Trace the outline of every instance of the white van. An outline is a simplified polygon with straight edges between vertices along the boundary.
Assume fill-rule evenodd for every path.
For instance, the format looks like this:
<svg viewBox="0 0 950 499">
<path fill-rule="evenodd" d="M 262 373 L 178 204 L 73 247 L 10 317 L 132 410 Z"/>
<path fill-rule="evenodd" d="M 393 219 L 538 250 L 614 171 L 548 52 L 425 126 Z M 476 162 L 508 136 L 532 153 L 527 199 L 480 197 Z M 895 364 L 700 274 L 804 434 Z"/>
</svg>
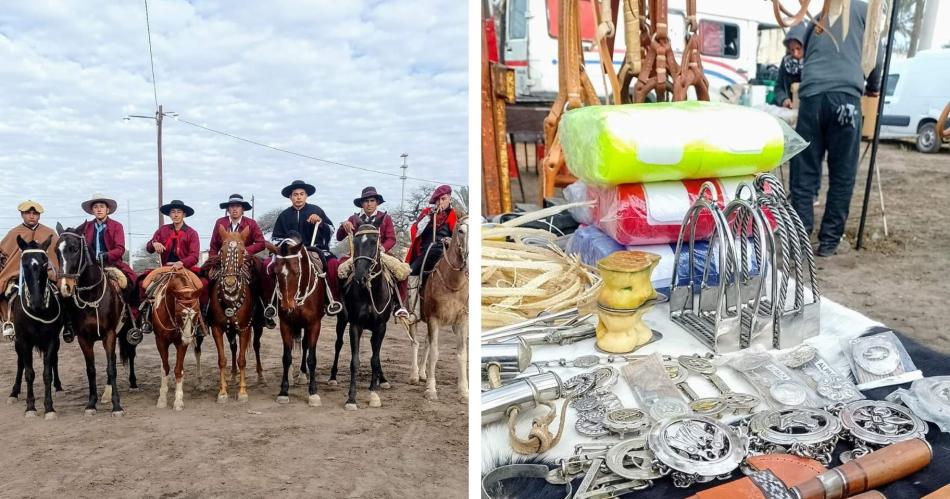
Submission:
<svg viewBox="0 0 950 499">
<path fill-rule="evenodd" d="M 915 138 L 917 149 L 922 152 L 931 153 L 939 151 L 941 144 L 937 137 L 935 129 L 937 120 L 950 99 L 950 49 L 935 49 L 918 52 L 915 57 L 891 65 L 884 94 L 885 102 L 881 119 L 880 138 Z"/>
</svg>

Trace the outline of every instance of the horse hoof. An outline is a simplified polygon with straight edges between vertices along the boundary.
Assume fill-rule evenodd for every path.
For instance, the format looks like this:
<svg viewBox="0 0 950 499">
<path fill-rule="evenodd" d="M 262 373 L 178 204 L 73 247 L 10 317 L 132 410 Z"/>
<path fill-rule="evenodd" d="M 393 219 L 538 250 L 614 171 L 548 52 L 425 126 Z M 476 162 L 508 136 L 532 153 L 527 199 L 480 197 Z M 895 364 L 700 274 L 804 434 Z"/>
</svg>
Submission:
<svg viewBox="0 0 950 499">
<path fill-rule="evenodd" d="M 181 411 L 184 409 L 184 405 L 183 402 L 175 402 L 174 407 L 173 407 L 175 411 Z"/>
<path fill-rule="evenodd" d="M 90 409 L 85 409 L 84 414 L 86 416 L 93 416 L 97 414 L 97 410 L 94 408 Z"/>
<path fill-rule="evenodd" d="M 414 385 L 415 385 L 419 384 L 420 380 L 418 377 L 414 377 L 409 379 L 409 384 Z"/>
<path fill-rule="evenodd" d="M 369 406 L 375 408 L 381 407 L 381 401 L 379 395 L 375 392 L 370 392 L 369 399 Z"/>
<path fill-rule="evenodd" d="M 162 409 L 166 408 L 167 406 L 167 402 L 164 400 L 159 400 L 156 405 L 157 408 Z"/>
<path fill-rule="evenodd" d="M 247 393 L 243 393 L 245 394 L 239 394 L 237 399 L 239 403 L 244 403 L 248 402 L 249 397 Z"/>
<path fill-rule="evenodd" d="M 268 386 L 265 378 L 261 376 L 259 376 L 257 380 L 257 384 L 260 386 Z"/>
<path fill-rule="evenodd" d="M 52 411 L 44 414 L 44 419 L 48 421 L 57 419 L 57 413 Z"/>
<path fill-rule="evenodd" d="M 217 403 L 222 404 L 226 403 L 228 400 L 229 396 L 225 393 L 226 394 L 219 394 L 217 397 Z"/>
<path fill-rule="evenodd" d="M 436 401 L 438 400 L 438 396 L 436 391 L 434 390 L 426 390 L 425 395 L 424 395 L 427 400 L 432 401 Z"/>
<path fill-rule="evenodd" d="M 319 395 L 317 394 L 313 394 L 308 397 L 308 405 L 311 407 L 318 407 L 322 405 L 321 399 Z"/>
<path fill-rule="evenodd" d="M 336 386 L 338 385 L 338 381 L 336 379 L 332 379 L 328 381 L 328 385 L 332 386 Z"/>
<path fill-rule="evenodd" d="M 25 413 L 25 417 L 28 418 L 33 418 L 37 417 L 37 413 L 34 409 L 34 411 L 26 411 Z"/>
<path fill-rule="evenodd" d="M 125 413 L 124 410 L 120 410 L 116 411 L 112 411 L 111 414 L 112 417 L 119 418 L 123 417 Z"/>
<path fill-rule="evenodd" d="M 276 402 L 279 404 L 289 404 L 290 401 L 289 396 L 282 395 L 277 397 Z"/>
<path fill-rule="evenodd" d="M 467 403 L 469 398 L 469 394 L 467 393 L 461 393 L 459 397 L 459 401 L 462 403 Z"/>
<path fill-rule="evenodd" d="M 384 382 L 380 384 L 380 388 L 385 389 L 387 390 L 392 388 L 391 384 L 388 382 Z"/>
<path fill-rule="evenodd" d="M 356 403 L 346 403 L 344 407 L 345 410 L 350 411 L 355 411 L 359 408 L 358 407 Z"/>
<path fill-rule="evenodd" d="M 11 405 L 18 402 L 18 398 L 16 397 L 10 396 L 12 397 L 8 397 L 7 401 L 5 402 L 9 405 Z"/>
</svg>

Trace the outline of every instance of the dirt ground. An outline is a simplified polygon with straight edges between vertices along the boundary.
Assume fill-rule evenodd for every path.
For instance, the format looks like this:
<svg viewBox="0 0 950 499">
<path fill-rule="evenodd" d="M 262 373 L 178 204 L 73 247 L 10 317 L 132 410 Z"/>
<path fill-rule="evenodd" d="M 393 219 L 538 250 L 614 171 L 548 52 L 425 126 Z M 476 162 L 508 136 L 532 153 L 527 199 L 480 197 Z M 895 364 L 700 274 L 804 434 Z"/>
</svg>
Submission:
<svg viewBox="0 0 950 499">
<path fill-rule="evenodd" d="M 84 364 L 77 343 L 62 345 L 60 366 L 65 392 L 53 398 L 59 419 L 46 422 L 42 416 L 42 361 L 37 359 L 37 402 L 40 418 L 24 419 L 25 388 L 15 405 L 0 404 L 0 432 L 3 436 L 0 464 L 4 477 L 0 497 L 135 497 L 160 498 L 249 497 L 337 497 L 341 498 L 466 497 L 467 493 L 468 445 L 468 408 L 458 399 L 455 336 L 449 329 L 441 333 L 438 379 L 439 401 L 431 403 L 423 398 L 424 385 L 409 386 L 410 344 L 404 329 L 390 324 L 382 351 L 382 366 L 393 387 L 381 392 L 383 408 L 367 407 L 369 375 L 369 334 L 362 336 L 358 412 L 343 411 L 349 379 L 349 353 L 348 338 L 341 354 L 340 386 L 326 384 L 332 360 L 335 320 L 325 320 L 318 346 L 318 388 L 323 407 L 308 408 L 305 385 L 290 386 L 291 404 L 279 405 L 274 401 L 280 386 L 282 347 L 278 330 L 265 330 L 261 348 L 267 387 L 256 385 L 256 374 L 248 376 L 250 402 L 238 404 L 234 384 L 227 404 L 217 404 L 217 354 L 210 336 L 202 347 L 202 391 L 195 388 L 195 360 L 190 350 L 186 364 L 184 411 L 171 410 L 175 387 L 170 388 L 168 409 L 157 409 L 160 361 L 151 335 L 139 346 L 136 369 L 140 390 L 129 394 L 126 368 L 118 368 L 124 418 L 110 417 L 110 404 L 100 402 L 98 416 L 83 416 L 87 392 Z M 16 358 L 11 342 L 0 343 L 0 386 L 5 400 L 14 379 Z M 97 344 L 97 371 L 101 396 L 105 367 L 101 346 Z M 253 373 L 253 357 L 249 355 L 248 370 Z"/>
<path fill-rule="evenodd" d="M 950 150 L 946 146 L 937 154 L 918 153 L 911 143 L 886 142 L 879 145 L 875 173 L 880 175 L 888 232 L 886 237 L 877 181 L 872 188 L 865 230 L 865 244 L 862 250 L 854 251 L 870 158 L 869 152 L 858 173 L 846 231 L 848 246 L 832 257 L 818 259 L 821 283 L 824 296 L 858 311 L 937 350 L 950 354 L 950 337 L 940 316 L 950 297 L 950 209 Z M 538 189 L 533 146 L 524 150 L 520 145 L 516 149 L 527 203 L 535 202 Z M 821 206 L 815 208 L 816 232 L 823 209 L 827 179 L 826 169 L 820 198 Z M 517 179 L 512 179 L 513 203 L 523 202 Z M 783 171 L 783 177 L 787 180 L 788 171 Z"/>
</svg>

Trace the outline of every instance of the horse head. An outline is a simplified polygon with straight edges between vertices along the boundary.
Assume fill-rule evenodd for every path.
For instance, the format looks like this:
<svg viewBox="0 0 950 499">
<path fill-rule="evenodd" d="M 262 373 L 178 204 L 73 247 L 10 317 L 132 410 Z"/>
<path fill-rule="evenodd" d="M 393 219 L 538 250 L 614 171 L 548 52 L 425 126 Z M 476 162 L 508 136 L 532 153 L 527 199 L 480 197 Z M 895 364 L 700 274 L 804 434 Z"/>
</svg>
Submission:
<svg viewBox="0 0 950 499">
<path fill-rule="evenodd" d="M 174 317 L 178 324 L 181 332 L 183 342 L 187 344 L 191 341 L 199 306 L 199 290 L 194 287 L 187 276 L 183 273 L 176 271 L 168 282 L 165 295 L 167 299 L 173 299 L 173 306 L 172 306 Z"/>
<path fill-rule="evenodd" d="M 79 278 L 88 266 L 95 263 L 91 256 L 84 236 L 74 228 L 64 229 L 61 224 L 57 223 L 56 230 L 60 238 L 56 248 L 56 252 L 60 265 L 60 271 L 58 277 L 58 287 L 61 295 L 68 298 L 72 296 L 77 286 Z"/>
<path fill-rule="evenodd" d="M 305 294 L 301 287 L 306 285 L 303 278 L 305 264 L 304 259 L 309 257 L 306 250 L 299 237 L 295 233 L 289 238 L 284 240 L 276 247 L 268 244 L 268 248 L 274 253 L 273 270 L 280 299 L 280 306 L 289 313 L 297 306 L 298 297 Z"/>
<path fill-rule="evenodd" d="M 221 282 L 228 293 L 236 293 L 240 283 L 240 277 L 244 271 L 247 258 L 244 242 L 249 230 L 247 226 L 239 232 L 230 232 L 225 230 L 223 226 L 218 226 L 218 233 L 222 242 L 218 255 L 221 268 Z"/>
<path fill-rule="evenodd" d="M 377 276 L 381 270 L 380 256 L 382 249 L 380 242 L 380 232 L 376 227 L 370 224 L 362 224 L 352 236 L 351 245 L 351 257 L 353 261 L 353 274 L 355 281 L 367 285 Z"/>
<path fill-rule="evenodd" d="M 42 243 L 32 241 L 28 243 L 18 235 L 17 244 L 21 251 L 19 292 L 21 300 L 25 302 L 30 309 L 37 310 L 44 309 L 48 306 L 51 294 L 48 284 L 48 274 L 49 262 L 47 251 L 52 241 L 52 234 Z"/>
</svg>

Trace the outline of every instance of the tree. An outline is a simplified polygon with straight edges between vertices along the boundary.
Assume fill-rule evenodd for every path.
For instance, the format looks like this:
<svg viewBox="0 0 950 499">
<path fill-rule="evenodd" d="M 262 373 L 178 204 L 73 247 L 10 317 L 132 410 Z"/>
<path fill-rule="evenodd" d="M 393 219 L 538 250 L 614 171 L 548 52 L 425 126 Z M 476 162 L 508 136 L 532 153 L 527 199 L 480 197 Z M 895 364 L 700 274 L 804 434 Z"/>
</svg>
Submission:
<svg viewBox="0 0 950 499">
<path fill-rule="evenodd" d="M 277 218 L 284 209 L 278 207 L 266 211 L 256 220 L 263 234 L 271 233 L 276 223 Z"/>
<path fill-rule="evenodd" d="M 142 249 L 135 252 L 130 258 L 130 265 L 135 272 L 140 273 L 148 269 L 152 269 L 160 267 L 161 263 L 159 255 L 156 253 L 149 253 Z"/>
</svg>

